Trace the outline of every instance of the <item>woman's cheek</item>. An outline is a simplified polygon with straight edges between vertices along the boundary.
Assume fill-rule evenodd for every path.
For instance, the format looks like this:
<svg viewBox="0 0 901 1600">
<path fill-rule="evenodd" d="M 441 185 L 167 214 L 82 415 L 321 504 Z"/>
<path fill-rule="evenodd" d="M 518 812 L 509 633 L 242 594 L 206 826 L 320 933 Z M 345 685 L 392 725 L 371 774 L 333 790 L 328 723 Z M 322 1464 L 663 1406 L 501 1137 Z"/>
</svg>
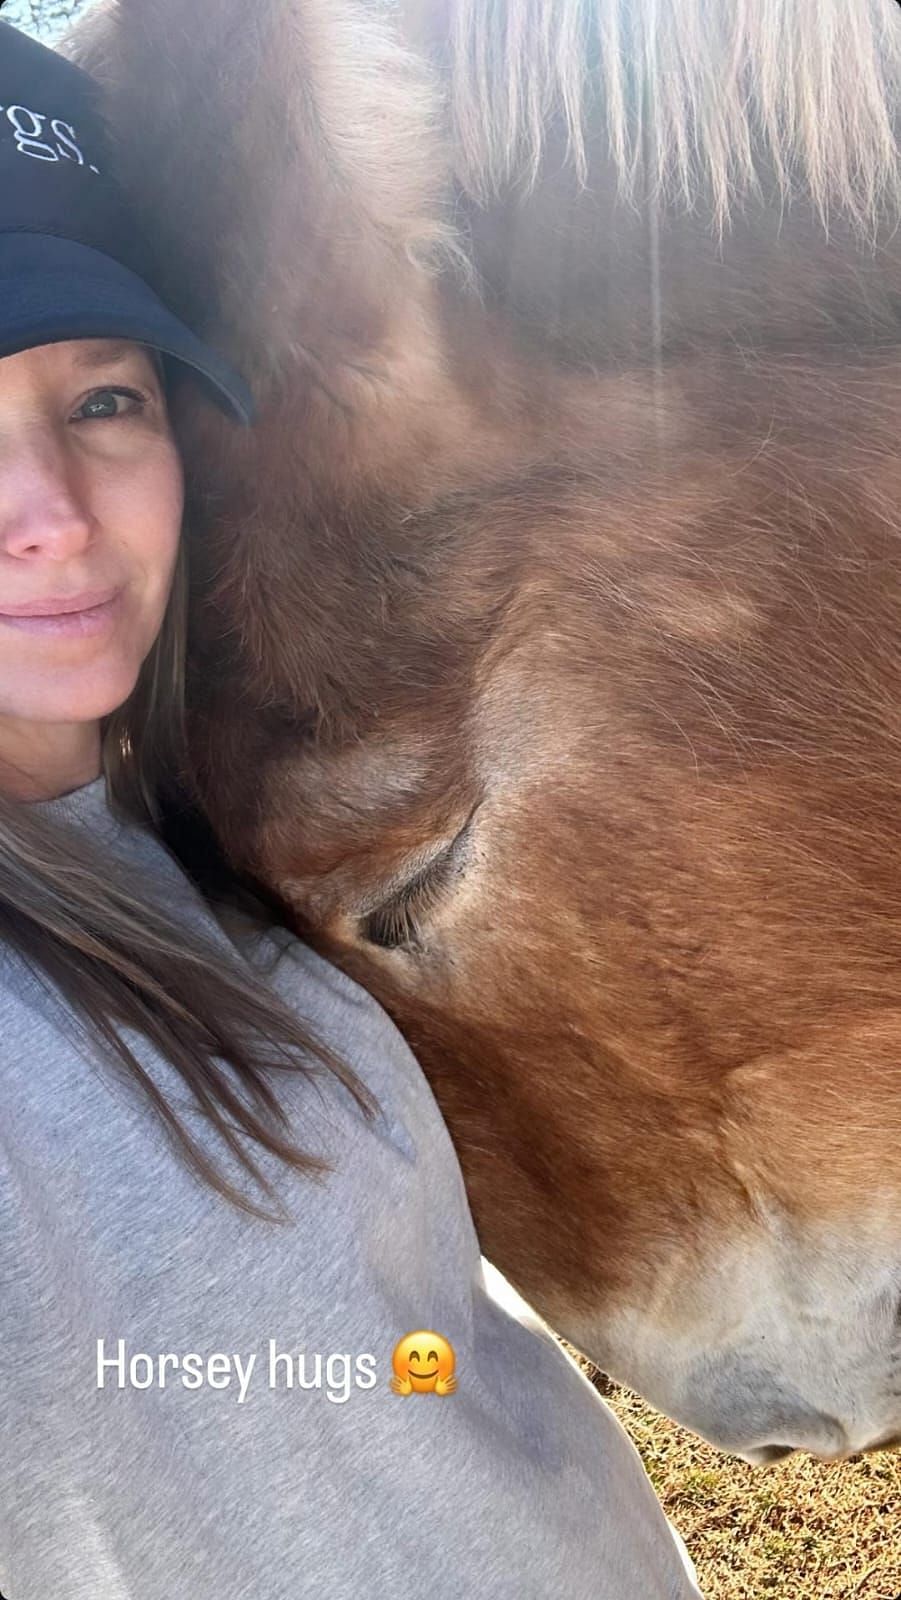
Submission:
<svg viewBox="0 0 901 1600">
<path fill-rule="evenodd" d="M 134 558 L 136 565 L 157 581 L 155 587 L 164 586 L 168 592 L 180 542 L 184 500 L 183 476 L 180 459 L 175 444 L 167 440 L 165 448 L 158 457 L 145 463 L 144 469 L 124 484 L 112 524 L 121 530 L 120 536 Z"/>
</svg>

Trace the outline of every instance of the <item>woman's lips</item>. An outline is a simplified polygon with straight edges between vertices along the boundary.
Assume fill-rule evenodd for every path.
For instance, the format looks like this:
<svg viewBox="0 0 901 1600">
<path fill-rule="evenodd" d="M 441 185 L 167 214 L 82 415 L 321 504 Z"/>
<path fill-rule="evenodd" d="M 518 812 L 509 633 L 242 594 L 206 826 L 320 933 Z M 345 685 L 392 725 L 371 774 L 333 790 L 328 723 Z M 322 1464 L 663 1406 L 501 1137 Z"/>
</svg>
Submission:
<svg viewBox="0 0 901 1600">
<path fill-rule="evenodd" d="M 91 596 L 84 596 L 84 604 L 76 597 L 73 602 L 49 600 L 33 604 L 46 607 L 42 612 L 36 610 L 17 614 L 0 610 L 0 625 L 42 635 L 91 637 L 103 633 L 115 621 L 120 608 L 122 589 L 111 592 L 106 591 L 106 597 L 93 601 Z M 74 602 L 78 609 L 71 608 Z"/>
</svg>

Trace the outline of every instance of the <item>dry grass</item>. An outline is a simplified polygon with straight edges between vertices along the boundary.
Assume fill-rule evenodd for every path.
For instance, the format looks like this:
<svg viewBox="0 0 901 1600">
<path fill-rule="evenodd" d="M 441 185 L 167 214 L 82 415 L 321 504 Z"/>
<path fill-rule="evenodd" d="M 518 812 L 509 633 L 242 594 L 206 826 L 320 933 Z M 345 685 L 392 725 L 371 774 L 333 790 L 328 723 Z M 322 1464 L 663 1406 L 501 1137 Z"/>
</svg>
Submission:
<svg viewBox="0 0 901 1600">
<path fill-rule="evenodd" d="M 651 1409 L 633 1393 L 600 1380 L 598 1386 L 634 1440 L 666 1511 L 684 1538 L 697 1567 L 706 1600 L 870 1600 L 901 1600 L 901 1455 L 881 1452 L 830 1466 L 799 1456 L 770 1467 L 753 1469 L 739 1461 L 720 1454 Z"/>
</svg>

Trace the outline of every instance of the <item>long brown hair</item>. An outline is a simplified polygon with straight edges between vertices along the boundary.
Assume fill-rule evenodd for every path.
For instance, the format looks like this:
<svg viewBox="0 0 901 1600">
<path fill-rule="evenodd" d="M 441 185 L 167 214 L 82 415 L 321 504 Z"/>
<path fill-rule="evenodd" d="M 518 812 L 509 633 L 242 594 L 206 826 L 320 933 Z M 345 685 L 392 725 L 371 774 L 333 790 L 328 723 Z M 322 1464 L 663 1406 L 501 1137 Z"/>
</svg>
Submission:
<svg viewBox="0 0 901 1600">
<path fill-rule="evenodd" d="M 265 1209 L 229 1181 L 191 1135 L 127 1043 L 122 1030 L 137 1030 L 178 1070 L 195 1101 L 249 1175 L 271 1200 L 275 1192 L 252 1155 L 254 1145 L 310 1176 L 328 1169 L 324 1159 L 296 1148 L 270 1076 L 273 1070 L 335 1073 L 368 1116 L 376 1104 L 352 1070 L 306 1027 L 250 967 L 179 923 L 112 862 L 94 836 L 38 809 L 0 797 L 0 939 L 36 973 L 54 984 L 72 1008 L 73 1019 L 114 1063 L 136 1078 L 180 1153 L 203 1179 L 241 1208 L 277 1221 L 284 1212 Z M 187 546 L 183 538 L 164 624 L 129 700 L 106 721 L 103 731 L 103 765 L 109 801 L 126 818 L 160 829 L 162 797 L 185 772 L 184 679 L 187 624 Z M 235 879 L 235 897 L 246 908 L 253 903 Z"/>
</svg>

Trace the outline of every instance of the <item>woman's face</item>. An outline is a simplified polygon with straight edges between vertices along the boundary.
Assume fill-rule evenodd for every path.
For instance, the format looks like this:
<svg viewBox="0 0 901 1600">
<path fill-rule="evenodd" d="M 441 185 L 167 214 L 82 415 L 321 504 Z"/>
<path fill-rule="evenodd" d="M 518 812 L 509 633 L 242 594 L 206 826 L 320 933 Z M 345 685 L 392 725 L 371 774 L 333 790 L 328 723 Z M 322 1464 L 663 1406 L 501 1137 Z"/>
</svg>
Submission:
<svg viewBox="0 0 901 1600">
<path fill-rule="evenodd" d="M 160 629 L 170 589 L 179 542 L 183 495 L 181 465 L 168 425 L 163 386 L 151 355 L 141 346 L 107 340 L 53 344 L 0 359 L 0 733 L 5 718 L 27 724 L 93 724 L 125 702 Z"/>
</svg>

